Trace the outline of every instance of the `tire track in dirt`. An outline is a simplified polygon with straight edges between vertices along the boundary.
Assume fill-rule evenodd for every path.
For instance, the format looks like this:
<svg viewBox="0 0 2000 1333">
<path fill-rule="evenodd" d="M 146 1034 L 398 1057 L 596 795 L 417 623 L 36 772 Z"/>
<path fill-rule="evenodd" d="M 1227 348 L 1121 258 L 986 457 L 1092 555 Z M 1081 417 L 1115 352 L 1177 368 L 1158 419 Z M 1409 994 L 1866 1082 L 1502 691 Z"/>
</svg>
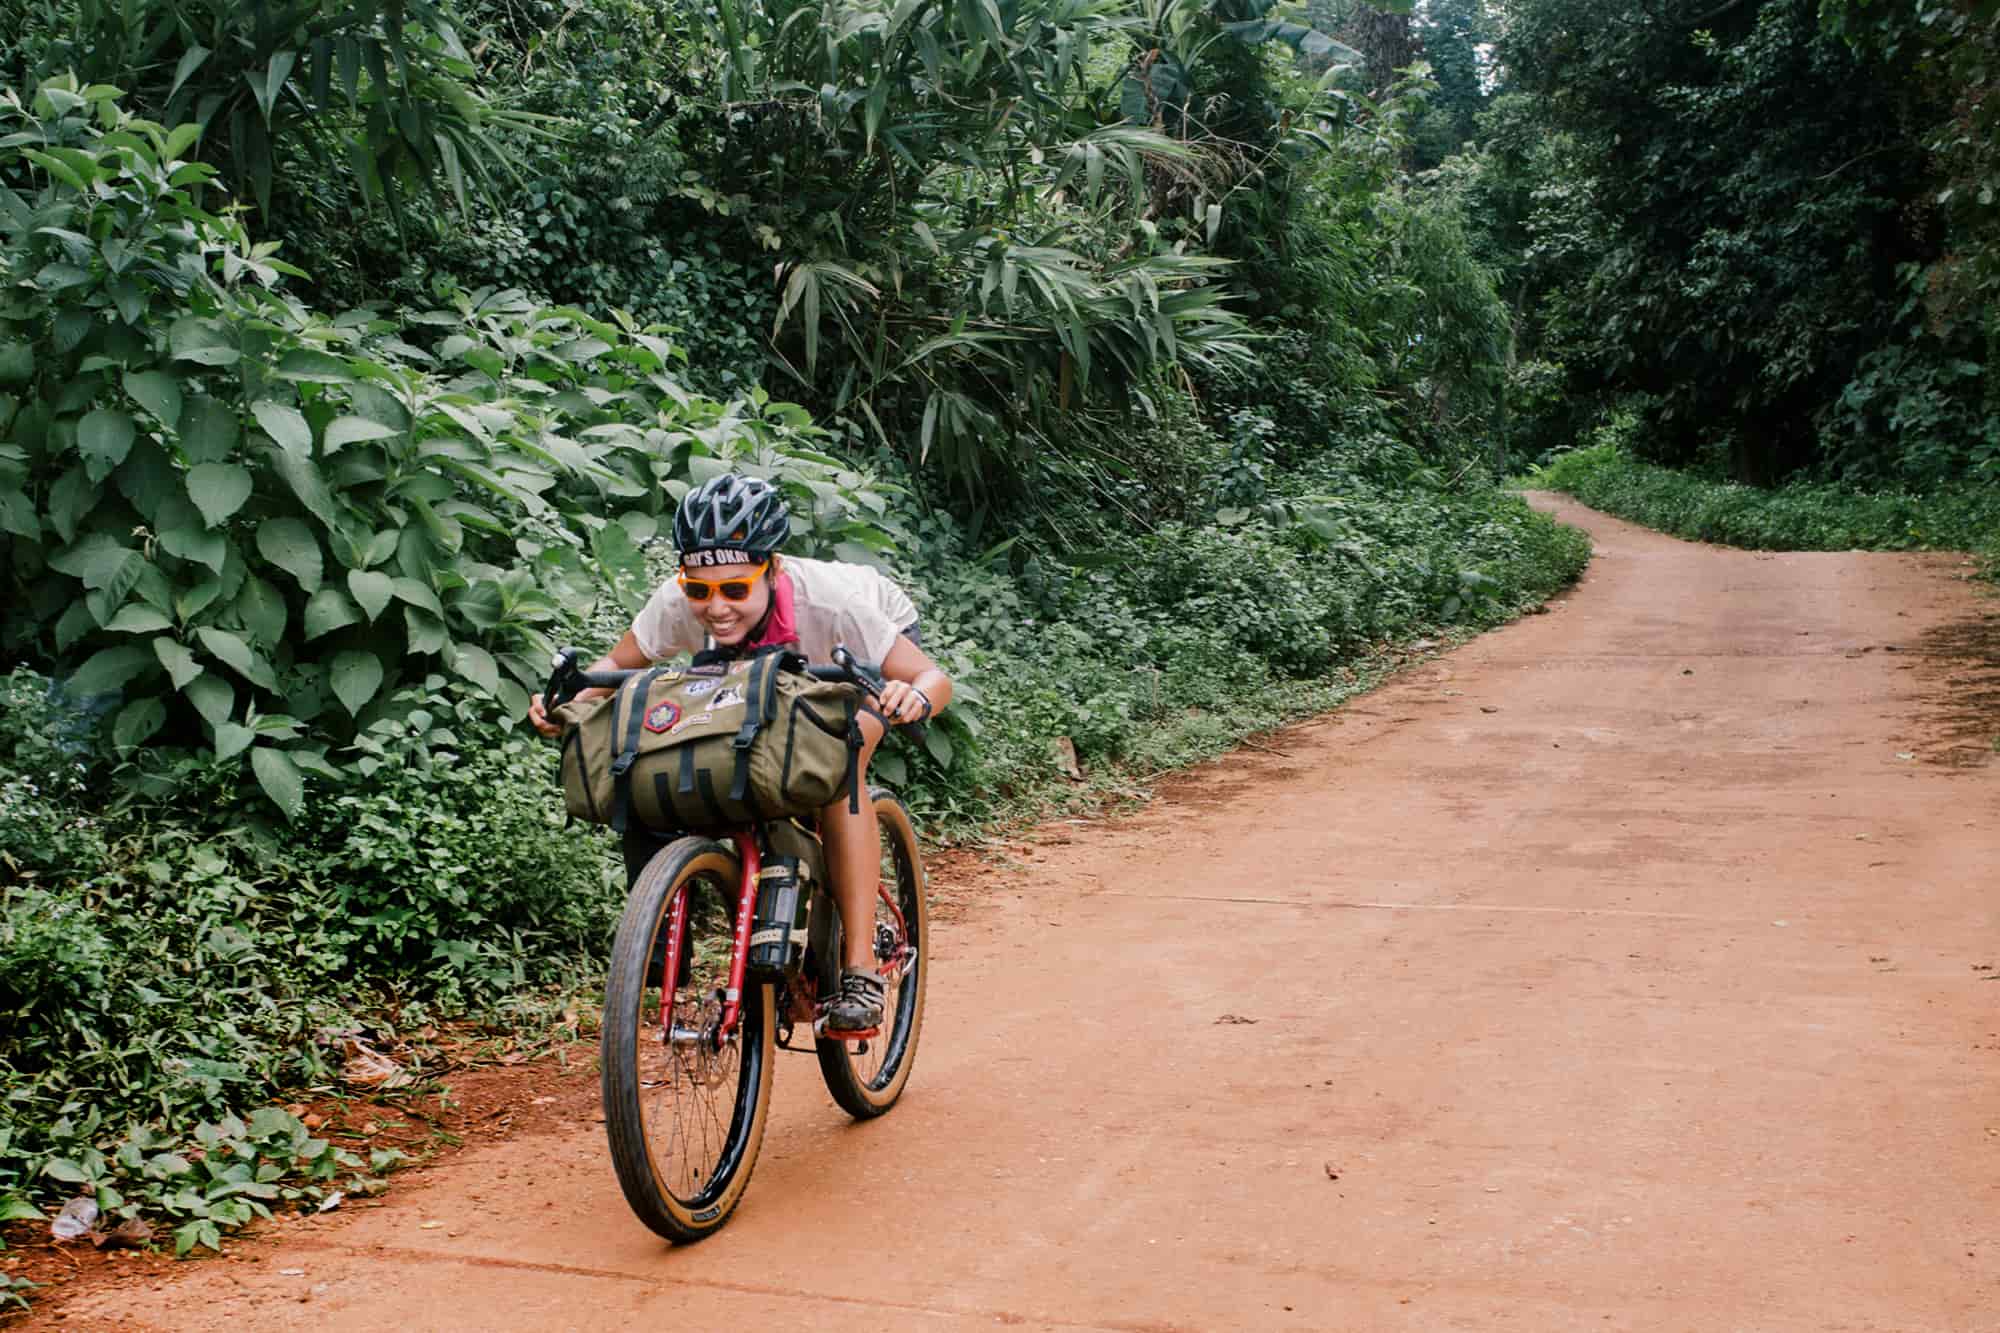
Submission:
<svg viewBox="0 0 2000 1333">
<path fill-rule="evenodd" d="M 667 1250 L 623 1209 L 596 1124 L 468 1150 L 367 1213 L 305 1224 L 254 1261 L 204 1263 L 155 1286 L 101 1289 L 64 1305 L 65 1326 L 113 1329 L 621 1329 L 637 1323 L 876 1328 L 1970 1330 L 2000 1328 L 2000 989 L 1993 977 L 2000 801 L 1978 743 L 2000 729 L 1987 704 L 1992 615 L 1957 556 L 1754 554 L 1680 543 L 1541 496 L 1599 540 L 1586 581 L 1555 607 L 1411 670 L 1364 702 L 1169 781 L 1134 817 L 1049 828 L 1020 861 L 943 887 L 969 905 L 938 927 L 928 1025 L 907 1099 L 884 1121 L 850 1126 L 819 1087 L 812 1060 L 781 1061 L 773 1127 L 743 1210 L 719 1237 L 689 1250 Z"/>
</svg>

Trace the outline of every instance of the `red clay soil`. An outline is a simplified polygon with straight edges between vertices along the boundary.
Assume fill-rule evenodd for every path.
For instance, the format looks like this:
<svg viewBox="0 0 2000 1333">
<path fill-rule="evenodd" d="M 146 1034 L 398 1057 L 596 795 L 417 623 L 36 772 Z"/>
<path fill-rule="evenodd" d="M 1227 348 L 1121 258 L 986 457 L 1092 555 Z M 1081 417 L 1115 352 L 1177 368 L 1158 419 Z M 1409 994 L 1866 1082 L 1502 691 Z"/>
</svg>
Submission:
<svg viewBox="0 0 2000 1333">
<path fill-rule="evenodd" d="M 781 1060 L 773 1125 L 745 1205 L 718 1238 L 675 1251 L 638 1226 L 620 1201 L 584 1072 L 548 1078 L 549 1123 L 469 1150 L 394 1189 L 381 1205 L 280 1228 L 225 1259 L 87 1291 L 26 1324 L 110 1330 L 845 1328 L 1951 1330 L 2000 1329 L 2000 1015 L 1995 737 L 1999 620 L 1959 556 L 1745 553 L 1684 544 L 1545 498 L 1600 543 L 1588 578 L 1555 607 L 1412 671 L 1364 700 L 1180 778 L 1137 816 L 1048 828 L 1009 865 L 955 876 L 939 892 L 975 901 L 936 930 L 927 1028 L 909 1095 L 886 1119 L 857 1127 L 832 1107 L 810 1059 Z"/>
</svg>

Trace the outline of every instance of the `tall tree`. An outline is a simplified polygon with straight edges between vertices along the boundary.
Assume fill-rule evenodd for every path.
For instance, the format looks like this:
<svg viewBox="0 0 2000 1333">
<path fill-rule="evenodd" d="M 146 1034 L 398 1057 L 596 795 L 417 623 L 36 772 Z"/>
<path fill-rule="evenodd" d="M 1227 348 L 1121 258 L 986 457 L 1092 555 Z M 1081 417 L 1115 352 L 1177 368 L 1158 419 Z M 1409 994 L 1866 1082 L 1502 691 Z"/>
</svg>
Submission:
<svg viewBox="0 0 2000 1333">
<path fill-rule="evenodd" d="M 1501 52 L 1508 71 L 1552 127 L 1571 135 L 1589 192 L 1605 223 L 1601 250 L 1571 297 L 1583 333 L 1571 361 L 1574 388 L 1646 395 L 1645 448 L 1668 462 L 1721 453 L 1745 479 L 1771 479 L 1817 460 L 1820 432 L 1865 357 L 1896 335 L 1904 266 L 1935 255 L 1935 231 L 1925 225 L 1931 180 L 1921 157 L 1909 151 L 1909 63 L 1858 53 L 1822 31 L 1814 0 L 1767 0 L 1759 5 L 1672 0 L 1661 6 L 1625 0 L 1527 0 L 1513 11 Z"/>
</svg>

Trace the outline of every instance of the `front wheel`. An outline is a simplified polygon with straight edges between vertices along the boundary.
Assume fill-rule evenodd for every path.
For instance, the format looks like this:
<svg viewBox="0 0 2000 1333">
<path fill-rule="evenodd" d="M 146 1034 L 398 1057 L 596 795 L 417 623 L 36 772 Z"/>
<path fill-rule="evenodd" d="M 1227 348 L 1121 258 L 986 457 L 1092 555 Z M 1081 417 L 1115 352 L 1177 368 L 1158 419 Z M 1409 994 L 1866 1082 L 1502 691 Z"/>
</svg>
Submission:
<svg viewBox="0 0 2000 1333">
<path fill-rule="evenodd" d="M 929 946 L 926 886 L 914 828 L 904 806 L 894 795 L 878 787 L 870 792 L 882 838 L 881 889 L 874 906 L 875 964 L 886 973 L 884 1016 L 878 1036 L 865 1040 L 817 1038 L 815 1047 L 824 1082 L 841 1108 L 860 1120 L 888 1112 L 907 1087 L 923 1017 Z M 827 997 L 837 987 L 843 950 L 838 914 L 829 909 L 830 931 L 814 948 L 822 963 L 821 994 Z"/>
<path fill-rule="evenodd" d="M 713 840 L 683 837 L 655 855 L 633 885 L 617 933 L 607 982 L 601 1040 L 601 1087 L 610 1153 L 623 1194 L 647 1227 L 677 1244 L 703 1239 L 725 1224 L 746 1189 L 765 1131 L 769 1110 L 775 1027 L 770 987 L 747 985 L 734 1032 L 719 1031 L 728 983 L 741 865 L 732 848 Z M 669 948 L 675 919 L 681 923 L 681 947 Z"/>
</svg>

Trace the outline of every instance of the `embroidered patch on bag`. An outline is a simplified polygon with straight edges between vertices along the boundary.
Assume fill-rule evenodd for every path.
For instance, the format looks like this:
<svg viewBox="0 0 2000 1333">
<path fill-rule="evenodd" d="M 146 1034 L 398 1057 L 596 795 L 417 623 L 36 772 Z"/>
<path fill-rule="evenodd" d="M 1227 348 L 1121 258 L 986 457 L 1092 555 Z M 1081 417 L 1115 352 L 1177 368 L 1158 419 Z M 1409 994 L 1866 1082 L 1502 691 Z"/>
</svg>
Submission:
<svg viewBox="0 0 2000 1333">
<path fill-rule="evenodd" d="M 657 705 L 646 714 L 643 725 L 647 731 L 655 733 L 666 733 L 681 719 L 681 710 L 678 704 L 668 700 Z"/>
<path fill-rule="evenodd" d="M 713 712 L 703 712 L 686 717 L 673 725 L 670 730 L 670 734 L 677 733 L 685 728 L 713 721 Z"/>
</svg>

